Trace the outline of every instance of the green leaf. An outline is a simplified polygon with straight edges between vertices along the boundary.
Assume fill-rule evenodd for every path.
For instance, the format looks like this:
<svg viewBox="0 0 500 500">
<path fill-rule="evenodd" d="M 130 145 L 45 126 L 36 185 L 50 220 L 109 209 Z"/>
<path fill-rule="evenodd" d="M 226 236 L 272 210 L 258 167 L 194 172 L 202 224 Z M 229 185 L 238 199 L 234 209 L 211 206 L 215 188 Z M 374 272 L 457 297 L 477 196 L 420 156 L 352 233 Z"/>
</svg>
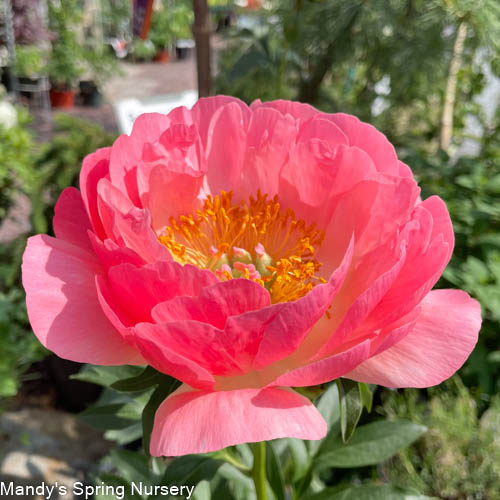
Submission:
<svg viewBox="0 0 500 500">
<path fill-rule="evenodd" d="M 287 443 L 291 452 L 293 468 L 293 476 L 292 480 L 295 482 L 304 477 L 307 473 L 310 467 L 310 456 L 304 441 L 294 438 L 286 438 Z"/>
<path fill-rule="evenodd" d="M 157 484 L 161 478 L 161 475 L 155 475 L 149 464 L 149 458 L 145 455 L 141 453 L 120 449 L 113 449 L 110 455 L 112 463 L 123 478 L 131 483 L 133 482 L 137 483 L 141 482 L 144 484 Z"/>
<path fill-rule="evenodd" d="M 255 500 L 256 498 L 254 485 L 252 480 L 238 469 L 228 463 L 224 463 L 218 470 L 218 474 L 226 480 L 227 487 L 231 492 L 235 499 L 240 500 Z M 214 496 L 214 500 L 221 498 L 218 496 Z"/>
<path fill-rule="evenodd" d="M 145 390 L 159 384 L 164 375 L 148 365 L 139 375 L 119 380 L 111 384 L 111 388 L 121 392 L 136 392 Z"/>
<path fill-rule="evenodd" d="M 331 383 L 327 389 L 320 398 L 317 407 L 318 410 L 325 420 L 327 424 L 329 437 L 332 434 L 336 435 L 338 432 L 337 424 L 339 423 L 340 415 L 339 391 L 336 383 Z M 311 456 L 315 455 L 324 441 L 322 440 L 307 441 L 307 443 Z"/>
<path fill-rule="evenodd" d="M 78 415 L 79 419 L 86 423 L 88 425 L 97 429 L 102 429 L 106 430 L 113 429 L 123 429 L 135 423 L 126 410 L 126 404 L 112 404 L 108 405 L 91 407 Z"/>
<path fill-rule="evenodd" d="M 119 445 L 125 445 L 137 440 L 142 437 L 142 423 L 139 421 L 135 422 L 131 425 L 121 429 L 117 429 L 107 430 L 104 435 L 105 439 L 109 440 L 114 441 Z"/>
<path fill-rule="evenodd" d="M 152 394 L 148 402 L 145 406 L 142 415 L 143 441 L 143 448 L 145 453 L 149 454 L 150 440 L 154 422 L 154 417 L 159 406 L 168 396 L 180 386 L 180 382 L 174 378 L 166 376 L 161 377 L 161 382 Z"/>
<path fill-rule="evenodd" d="M 270 443 L 266 443 L 266 473 L 269 484 L 275 496 L 276 500 L 285 500 L 285 487 L 282 469 L 276 454 L 273 448 L 273 444 L 269 442 Z"/>
<path fill-rule="evenodd" d="M 97 478 L 96 484 L 104 483 L 106 485 L 111 486 L 115 489 L 112 491 L 120 491 L 115 488 L 119 488 L 124 490 L 123 500 L 137 500 L 137 496 L 131 495 L 131 484 L 123 478 L 116 475 L 110 474 L 104 474 L 100 474 Z M 95 500 L 116 500 L 116 495 L 96 492 L 95 497 L 94 495 Z"/>
<path fill-rule="evenodd" d="M 337 488 L 328 488 L 316 494 L 307 496 L 302 500 L 425 500 L 431 498 L 410 490 L 390 485 L 381 485 L 369 484 L 358 487 L 349 487 L 341 489 Z"/>
<path fill-rule="evenodd" d="M 224 463 L 224 462 L 205 455 L 186 455 L 173 460 L 167 469 L 161 480 L 161 485 L 178 485 L 195 486 L 203 480 L 211 480 L 215 475 L 218 470 Z"/>
<path fill-rule="evenodd" d="M 359 427 L 357 431 L 348 443 L 344 444 L 340 437 L 332 441 L 326 449 L 321 450 L 314 463 L 315 468 L 320 469 L 328 467 L 336 467 L 341 468 L 358 467 L 377 464 L 386 460 L 402 449 L 414 442 L 426 431 L 426 427 L 404 420 L 395 421 L 380 421 Z"/>
<path fill-rule="evenodd" d="M 121 379 L 134 377 L 140 374 L 143 368 L 139 366 L 121 365 L 123 366 L 97 366 L 88 364 L 83 366 L 79 373 L 73 375 L 69 378 L 92 383 L 102 386 L 109 386 Z"/>
<path fill-rule="evenodd" d="M 369 385 L 361 382 L 358 382 L 360 396 L 363 407 L 369 412 L 371 412 L 373 400 L 373 393 Z"/>
<path fill-rule="evenodd" d="M 338 387 L 340 400 L 340 426 L 342 439 L 346 444 L 352 436 L 360 418 L 363 408 L 360 391 L 358 383 L 347 379 L 337 379 L 336 382 Z"/>
</svg>

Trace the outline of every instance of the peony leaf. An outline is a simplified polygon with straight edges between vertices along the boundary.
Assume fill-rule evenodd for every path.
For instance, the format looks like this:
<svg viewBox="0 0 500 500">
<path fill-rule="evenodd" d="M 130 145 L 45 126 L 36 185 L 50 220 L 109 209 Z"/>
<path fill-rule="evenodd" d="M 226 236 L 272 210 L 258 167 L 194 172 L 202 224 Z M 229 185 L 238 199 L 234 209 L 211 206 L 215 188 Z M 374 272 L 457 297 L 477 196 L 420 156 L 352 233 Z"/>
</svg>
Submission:
<svg viewBox="0 0 500 500">
<path fill-rule="evenodd" d="M 131 377 L 119 380 L 111 384 L 111 388 L 121 392 L 136 392 L 148 389 L 160 383 L 162 378 L 165 376 L 150 366 L 147 366 L 141 374 Z"/>
<path fill-rule="evenodd" d="M 285 500 L 285 488 L 283 475 L 282 471 L 281 466 L 274 450 L 272 443 L 268 442 L 270 443 L 266 443 L 266 458 L 267 478 L 273 492 L 275 496 L 276 500 Z"/>
<path fill-rule="evenodd" d="M 360 418 L 363 408 L 360 390 L 358 383 L 347 379 L 337 379 L 336 382 L 339 390 L 340 406 L 340 426 L 342 439 L 346 444 L 352 436 Z"/>
<path fill-rule="evenodd" d="M 322 449 L 314 462 L 314 468 L 319 469 L 330 467 L 346 468 L 373 465 L 383 462 L 418 439 L 428 428 L 405 420 L 397 420 L 395 421 L 380 421 L 365 425 L 359 427 L 350 441 L 344 445 L 340 437 L 330 442 L 328 448 Z"/>
<path fill-rule="evenodd" d="M 129 378 L 138 376 L 144 368 L 137 366 L 126 365 L 116 366 L 98 366 L 89 364 L 85 364 L 79 373 L 73 375 L 69 378 L 104 386 L 110 386 L 121 379 Z"/>
<path fill-rule="evenodd" d="M 134 424 L 134 415 L 130 410 L 130 406 L 126 403 L 118 403 L 116 404 L 112 404 L 100 406 L 93 406 L 87 409 L 78 415 L 79 419 L 86 423 L 88 425 L 97 429 L 110 430 L 124 429 Z"/>
<path fill-rule="evenodd" d="M 373 393 L 370 386 L 369 385 L 365 383 L 360 382 L 358 383 L 361 400 L 363 407 L 367 409 L 368 412 L 371 412 L 373 400 Z"/>
<path fill-rule="evenodd" d="M 330 439 L 338 434 L 339 428 L 340 411 L 339 392 L 337 385 L 335 383 L 331 383 L 327 389 L 320 398 L 317 407 L 319 411 L 327 423 L 328 429 L 328 437 L 324 440 L 314 440 L 308 441 L 309 453 L 313 456 L 317 453 L 320 447 Z"/>
<path fill-rule="evenodd" d="M 206 455 L 186 455 L 175 459 L 171 462 L 161 480 L 160 485 L 195 485 L 204 480 L 212 480 L 217 471 L 224 463 L 222 460 L 218 460 Z"/>
<path fill-rule="evenodd" d="M 168 396 L 180 386 L 180 382 L 173 378 L 165 375 L 161 378 L 161 382 L 152 394 L 142 413 L 143 441 L 143 446 L 145 453 L 149 454 L 150 440 L 154 422 L 154 417 L 159 406 Z"/>
</svg>

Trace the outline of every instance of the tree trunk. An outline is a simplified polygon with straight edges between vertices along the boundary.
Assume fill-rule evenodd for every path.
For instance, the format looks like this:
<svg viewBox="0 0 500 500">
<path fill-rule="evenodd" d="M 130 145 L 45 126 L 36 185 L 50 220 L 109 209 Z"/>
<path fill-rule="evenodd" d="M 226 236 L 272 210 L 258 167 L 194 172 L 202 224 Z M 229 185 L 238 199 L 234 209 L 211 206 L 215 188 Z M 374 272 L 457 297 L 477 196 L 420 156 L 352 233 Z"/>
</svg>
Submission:
<svg viewBox="0 0 500 500">
<path fill-rule="evenodd" d="M 440 138 L 439 147 L 445 151 L 449 150 L 453 132 L 453 117 L 458 79 L 458 75 L 461 65 L 467 31 L 467 25 L 465 21 L 462 21 L 458 28 L 454 45 L 452 58 L 450 62 L 443 107 L 442 111 L 440 131 Z"/>
<path fill-rule="evenodd" d="M 352 6 L 352 11 L 345 25 L 338 35 L 332 40 L 331 40 L 323 54 L 319 57 L 313 69 L 310 77 L 302 81 L 300 85 L 297 100 L 314 104 L 318 98 L 319 90 L 324 79 L 328 72 L 331 68 L 334 61 L 336 53 L 348 44 L 351 30 L 362 8 L 361 4 Z"/>
<path fill-rule="evenodd" d="M 211 95 L 212 85 L 211 62 L 211 51 L 210 40 L 211 30 L 207 0 L 193 0 L 194 22 L 192 29 L 196 45 L 196 55 L 197 71 L 198 89 L 199 97 L 205 97 Z"/>
</svg>

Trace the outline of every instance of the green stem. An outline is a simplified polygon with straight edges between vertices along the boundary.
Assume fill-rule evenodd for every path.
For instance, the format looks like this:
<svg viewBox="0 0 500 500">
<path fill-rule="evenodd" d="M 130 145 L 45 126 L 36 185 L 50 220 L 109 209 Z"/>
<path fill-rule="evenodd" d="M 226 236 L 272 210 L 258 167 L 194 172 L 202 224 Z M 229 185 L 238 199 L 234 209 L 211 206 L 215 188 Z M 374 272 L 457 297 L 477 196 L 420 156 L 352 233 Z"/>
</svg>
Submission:
<svg viewBox="0 0 500 500">
<path fill-rule="evenodd" d="M 240 470 L 245 474 L 250 475 L 251 469 L 244 464 L 233 455 L 226 449 L 224 449 L 219 451 L 214 454 L 214 458 L 222 459 Z"/>
<path fill-rule="evenodd" d="M 254 443 L 253 448 L 254 458 L 254 462 L 252 470 L 252 477 L 255 485 L 257 500 L 267 500 L 266 483 L 266 442 L 260 442 L 258 443 Z"/>
</svg>

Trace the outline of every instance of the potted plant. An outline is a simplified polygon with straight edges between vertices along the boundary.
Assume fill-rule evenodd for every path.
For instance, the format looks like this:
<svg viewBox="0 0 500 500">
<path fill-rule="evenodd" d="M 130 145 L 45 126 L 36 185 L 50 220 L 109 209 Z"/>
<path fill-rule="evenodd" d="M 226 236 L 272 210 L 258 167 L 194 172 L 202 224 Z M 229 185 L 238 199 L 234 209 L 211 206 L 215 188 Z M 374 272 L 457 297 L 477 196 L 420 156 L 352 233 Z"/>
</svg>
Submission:
<svg viewBox="0 0 500 500">
<path fill-rule="evenodd" d="M 75 87 L 83 70 L 83 64 L 82 49 L 78 42 L 75 28 L 80 19 L 81 14 L 77 0 L 68 0 L 63 3 L 48 2 L 50 27 L 56 35 L 52 42 L 52 48 L 47 69 L 51 83 L 50 99 L 53 107 L 70 107 L 74 105 Z"/>
<path fill-rule="evenodd" d="M 83 72 L 79 51 L 69 44 L 60 43 L 53 46 L 50 59 L 48 66 L 48 72 L 51 83 L 50 98 L 52 106 L 57 107 L 72 107 L 74 103 L 75 89 L 80 76 Z"/>
<path fill-rule="evenodd" d="M 191 36 L 192 34 L 191 29 L 194 19 L 193 11 L 186 5 L 181 4 L 174 7 L 172 11 L 171 27 L 176 43 L 176 55 L 178 59 L 184 59 L 188 57 L 195 45 Z"/>
<path fill-rule="evenodd" d="M 32 45 L 20 45 L 16 47 L 16 56 L 14 66 L 14 71 L 21 84 L 36 84 L 44 66 L 44 52 L 39 48 Z"/>
<path fill-rule="evenodd" d="M 132 57 L 134 61 L 139 62 L 151 61 L 155 54 L 156 50 L 154 45 L 151 40 L 148 39 L 144 40 L 140 39 L 136 39 L 133 44 L 132 49 Z"/>
<path fill-rule="evenodd" d="M 103 47 L 96 49 L 88 48 L 85 52 L 85 57 L 88 68 L 90 72 L 91 78 L 87 80 L 81 80 L 79 85 L 80 89 L 80 95 L 82 98 L 83 104 L 87 106 L 98 107 L 102 105 L 103 99 L 102 89 L 107 81 L 114 75 L 120 73 L 118 63 L 114 56 Z"/>
<path fill-rule="evenodd" d="M 156 53 L 153 59 L 157 62 L 165 63 L 169 61 L 169 46 L 174 42 L 174 34 L 172 31 L 171 23 L 172 13 L 166 8 L 153 13 L 152 24 L 150 34 L 150 38 L 154 45 L 156 50 Z"/>
</svg>

